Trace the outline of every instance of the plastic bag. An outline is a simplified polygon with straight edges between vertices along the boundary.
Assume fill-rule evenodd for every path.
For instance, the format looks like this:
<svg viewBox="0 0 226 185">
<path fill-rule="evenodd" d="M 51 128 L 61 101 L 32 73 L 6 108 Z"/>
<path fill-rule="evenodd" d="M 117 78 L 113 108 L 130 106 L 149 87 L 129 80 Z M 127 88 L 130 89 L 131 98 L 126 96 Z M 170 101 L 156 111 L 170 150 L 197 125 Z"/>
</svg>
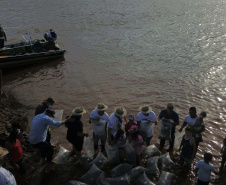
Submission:
<svg viewBox="0 0 226 185">
<path fill-rule="evenodd" d="M 157 183 L 155 184 L 158 185 L 170 185 L 173 180 L 175 176 L 175 174 L 169 172 L 161 171 L 161 175 Z"/>
<path fill-rule="evenodd" d="M 121 164 L 112 169 L 110 172 L 111 177 L 115 178 L 113 177 L 118 177 L 125 174 L 133 168 L 133 165 L 126 163 L 122 163 L 124 164 Z"/>
<path fill-rule="evenodd" d="M 86 184 L 78 181 L 72 180 L 70 181 L 63 185 L 88 185 Z"/>
<path fill-rule="evenodd" d="M 61 121 L 62 119 L 64 110 L 55 110 L 54 118 L 51 118 L 56 121 Z"/>
<path fill-rule="evenodd" d="M 71 154 L 71 152 L 61 146 L 60 145 L 60 149 L 57 155 L 52 161 L 57 164 L 64 164 L 67 160 Z"/>
<path fill-rule="evenodd" d="M 156 185 L 154 183 L 150 181 L 145 172 L 144 171 L 143 175 L 140 176 L 135 183 L 137 185 Z"/>
<path fill-rule="evenodd" d="M 151 145 L 145 148 L 144 151 L 144 155 L 149 158 L 149 157 L 160 156 L 160 152 L 154 144 L 152 145 Z"/>
<path fill-rule="evenodd" d="M 106 152 L 108 157 L 109 162 L 110 162 L 114 164 L 119 164 L 120 161 L 119 158 L 118 148 L 116 147 L 105 147 Z"/>
<path fill-rule="evenodd" d="M 94 147 L 93 143 L 90 138 L 86 137 L 85 136 L 84 141 L 83 147 L 85 151 L 88 158 L 93 159 L 94 153 Z"/>
<path fill-rule="evenodd" d="M 165 120 L 160 121 L 160 130 L 159 139 L 170 140 L 171 140 L 171 136 L 172 122 L 171 124 L 172 120 L 168 119 L 168 120 L 165 121 Z"/>
<path fill-rule="evenodd" d="M 91 169 L 89 168 L 93 165 L 91 164 L 89 164 L 93 161 L 89 158 L 84 156 L 81 156 L 79 159 L 79 164 L 80 164 L 86 169 Z"/>
<path fill-rule="evenodd" d="M 103 172 L 103 171 L 98 168 L 94 163 L 87 173 L 83 175 L 80 179 L 81 181 L 85 183 L 90 185 L 94 183 L 96 181 L 97 177 L 101 175 Z"/>
<path fill-rule="evenodd" d="M 105 179 L 106 181 L 107 182 L 111 185 L 130 185 L 128 176 L 126 174 L 124 175 L 119 177 L 111 178 L 107 178 Z"/>
<path fill-rule="evenodd" d="M 125 150 L 127 162 L 133 165 L 136 165 L 136 153 L 133 147 L 127 142 L 125 145 Z"/>
<path fill-rule="evenodd" d="M 169 153 L 168 152 L 166 153 L 159 158 L 160 160 L 162 165 L 162 169 L 165 170 L 172 170 L 176 165 L 171 159 Z"/>
<path fill-rule="evenodd" d="M 154 126 L 155 125 L 151 123 L 147 120 L 142 120 L 140 124 L 139 132 L 142 136 L 142 137 L 146 138 L 147 136 L 151 131 L 152 129 L 153 131 Z"/>
<path fill-rule="evenodd" d="M 148 174 L 148 169 L 147 169 L 143 167 L 140 166 L 136 167 L 132 169 L 128 172 L 128 176 L 129 180 L 133 182 L 137 180 L 144 172 L 147 172 Z"/>
<path fill-rule="evenodd" d="M 108 161 L 106 157 L 100 152 L 99 152 L 95 159 L 90 163 L 91 165 L 95 164 L 97 167 L 101 169 Z"/>
<path fill-rule="evenodd" d="M 182 140 L 185 133 L 185 132 L 184 128 L 182 132 L 176 132 L 175 135 L 174 147 L 174 151 L 177 152 L 178 151 Z"/>
<path fill-rule="evenodd" d="M 154 156 L 156 157 L 152 157 L 147 160 L 147 168 L 149 172 L 149 173 L 159 175 L 160 173 L 158 166 L 159 156 Z"/>
</svg>

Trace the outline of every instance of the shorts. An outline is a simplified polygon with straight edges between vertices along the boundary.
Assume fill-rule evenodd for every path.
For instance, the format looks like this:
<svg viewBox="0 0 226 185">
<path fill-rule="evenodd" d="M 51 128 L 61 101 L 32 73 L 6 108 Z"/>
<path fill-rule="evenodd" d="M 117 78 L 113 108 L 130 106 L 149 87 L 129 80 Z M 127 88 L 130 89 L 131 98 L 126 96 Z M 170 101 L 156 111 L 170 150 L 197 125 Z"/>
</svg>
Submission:
<svg viewBox="0 0 226 185">
<path fill-rule="evenodd" d="M 181 154 L 180 157 L 181 160 L 185 162 L 185 163 L 189 165 L 192 164 L 193 160 L 192 158 L 186 157 Z"/>
</svg>

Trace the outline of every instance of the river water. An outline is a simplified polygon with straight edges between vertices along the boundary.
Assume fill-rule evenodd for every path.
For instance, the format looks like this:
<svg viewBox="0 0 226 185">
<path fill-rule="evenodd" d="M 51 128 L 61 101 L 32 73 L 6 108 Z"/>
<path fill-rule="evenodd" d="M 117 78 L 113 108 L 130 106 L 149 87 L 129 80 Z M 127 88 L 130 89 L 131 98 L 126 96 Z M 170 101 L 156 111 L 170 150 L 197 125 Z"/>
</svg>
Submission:
<svg viewBox="0 0 226 185">
<path fill-rule="evenodd" d="M 203 151 L 210 151 L 214 154 L 215 165 L 219 167 L 219 151 L 225 134 L 226 108 L 225 104 L 226 96 L 226 77 L 225 70 L 226 48 L 225 44 L 226 38 L 226 0 L 220 0 L 115 0 L 92 0 L 59 0 L 13 1 L 1 0 L 0 13 L 0 19 L 8 38 L 8 43 L 13 43 L 22 39 L 21 35 L 30 32 L 33 39 L 42 38 L 44 33 L 53 28 L 58 35 L 58 42 L 61 47 L 67 50 L 64 60 L 51 62 L 44 64 L 3 71 L 3 88 L 12 90 L 21 101 L 28 106 L 30 117 L 32 119 L 35 106 L 45 98 L 52 96 L 57 100 L 56 108 L 64 109 L 64 116 L 71 114 L 71 110 L 76 106 L 84 106 L 88 112 L 92 111 L 98 102 L 103 102 L 109 106 L 108 113 L 111 114 L 115 106 L 124 106 L 129 113 L 137 114 L 139 106 L 149 104 L 157 115 L 165 107 L 168 102 L 174 102 L 175 110 L 179 113 L 181 125 L 190 106 L 195 106 L 199 113 L 203 110 L 207 111 L 206 128 L 204 135 L 204 142 L 199 146 L 198 158 L 202 157 Z M 66 129 L 60 129 L 59 134 L 60 139 L 66 146 L 65 135 Z M 86 131 L 91 132 L 87 114 L 83 119 Z M 158 144 L 158 133 L 156 129 L 153 142 Z"/>
</svg>

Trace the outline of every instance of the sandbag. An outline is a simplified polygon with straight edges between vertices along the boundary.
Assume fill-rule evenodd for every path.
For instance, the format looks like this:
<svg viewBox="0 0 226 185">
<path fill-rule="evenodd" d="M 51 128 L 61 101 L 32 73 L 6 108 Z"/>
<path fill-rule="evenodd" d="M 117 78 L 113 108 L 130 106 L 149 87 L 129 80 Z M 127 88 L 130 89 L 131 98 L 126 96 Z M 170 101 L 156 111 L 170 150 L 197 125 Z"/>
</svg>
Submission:
<svg viewBox="0 0 226 185">
<path fill-rule="evenodd" d="M 173 170 L 173 169 L 176 165 L 171 159 L 169 153 L 170 152 L 168 152 L 163 155 L 159 157 L 161 158 L 159 158 L 161 162 L 162 166 L 162 169 L 165 170 Z"/>
<path fill-rule="evenodd" d="M 154 183 L 150 181 L 145 172 L 144 171 L 143 175 L 142 175 L 136 180 L 135 184 L 138 185 L 156 185 Z"/>
<path fill-rule="evenodd" d="M 85 150 L 87 157 L 90 157 L 88 158 L 93 159 L 94 153 L 94 148 L 93 141 L 90 141 L 92 140 L 88 137 L 85 137 L 84 140 L 83 149 Z"/>
<path fill-rule="evenodd" d="M 111 185 L 130 185 L 128 176 L 126 174 L 124 175 L 119 177 L 111 178 L 107 178 L 105 179 L 106 181 L 107 182 Z"/>
<path fill-rule="evenodd" d="M 159 126 L 160 124 L 160 130 L 159 139 L 170 140 L 171 142 L 171 134 L 172 124 L 172 120 L 168 119 L 166 120 L 161 120 Z"/>
<path fill-rule="evenodd" d="M 110 185 L 106 180 L 106 179 L 104 175 L 104 171 L 97 179 L 95 183 L 97 185 Z"/>
<path fill-rule="evenodd" d="M 105 147 L 106 152 L 108 157 L 108 161 L 112 163 L 113 164 L 119 164 L 120 162 L 119 156 L 118 149 L 117 147 Z"/>
<path fill-rule="evenodd" d="M 89 163 L 93 162 L 92 161 L 91 159 L 86 156 L 81 156 L 79 159 L 78 163 L 82 165 L 85 169 L 91 169 L 89 168 L 93 165 Z"/>
<path fill-rule="evenodd" d="M 156 157 L 152 157 L 147 160 L 147 168 L 149 172 L 149 173 L 157 175 L 161 174 L 160 173 L 158 166 L 159 156 L 154 156 Z"/>
<path fill-rule="evenodd" d="M 95 164 L 97 167 L 101 169 L 108 161 L 106 157 L 100 152 L 99 152 L 95 159 L 90 163 L 91 165 Z"/>
<path fill-rule="evenodd" d="M 110 174 L 112 178 L 117 177 L 118 177 L 125 174 L 130 171 L 133 167 L 133 165 L 126 163 L 122 163 L 124 164 L 121 164 L 117 166 L 110 171 Z"/>
<path fill-rule="evenodd" d="M 170 185 L 174 178 L 176 177 L 175 174 L 169 172 L 161 171 L 161 175 L 159 179 L 156 184 L 157 185 Z"/>
<path fill-rule="evenodd" d="M 55 110 L 54 118 L 51 118 L 56 121 L 61 121 L 62 119 L 64 110 Z"/>
<path fill-rule="evenodd" d="M 133 165 L 136 165 L 136 153 L 134 149 L 131 145 L 130 143 L 129 145 L 128 141 L 125 145 L 125 150 L 127 162 Z"/>
<path fill-rule="evenodd" d="M 160 152 L 154 144 L 152 145 L 151 145 L 145 148 L 144 151 L 144 156 L 148 158 L 150 157 L 159 156 L 160 156 Z"/>
<path fill-rule="evenodd" d="M 57 155 L 52 161 L 57 164 L 64 164 L 67 160 L 71 154 L 71 152 L 61 146 L 60 145 L 60 149 Z"/>
<path fill-rule="evenodd" d="M 63 185 L 88 185 L 86 184 L 78 181 L 72 180 L 70 181 Z"/>
<path fill-rule="evenodd" d="M 175 135 L 174 147 L 174 151 L 177 152 L 178 151 L 182 140 L 185 133 L 185 129 L 184 128 L 182 132 L 176 132 Z"/>
<path fill-rule="evenodd" d="M 147 169 L 143 167 L 140 166 L 136 167 L 130 170 L 127 175 L 128 175 L 128 177 L 131 182 L 135 182 L 144 172 L 147 172 L 148 174 L 148 169 Z"/>
<path fill-rule="evenodd" d="M 91 185 L 96 181 L 97 177 L 98 177 L 104 172 L 98 168 L 94 163 L 87 173 L 83 175 L 80 179 L 81 181 L 89 185 Z"/>
</svg>

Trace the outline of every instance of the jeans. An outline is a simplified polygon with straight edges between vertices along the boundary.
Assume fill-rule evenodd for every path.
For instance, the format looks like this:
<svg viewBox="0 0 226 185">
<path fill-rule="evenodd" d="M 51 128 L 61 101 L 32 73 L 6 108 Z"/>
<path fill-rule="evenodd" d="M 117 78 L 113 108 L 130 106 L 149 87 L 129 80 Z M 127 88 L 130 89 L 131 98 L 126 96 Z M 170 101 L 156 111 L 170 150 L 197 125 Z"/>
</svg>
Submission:
<svg viewBox="0 0 226 185">
<path fill-rule="evenodd" d="M 46 142 L 41 142 L 37 144 L 32 145 L 34 146 L 34 147 L 39 149 L 41 150 L 42 158 L 47 158 L 47 162 L 51 162 L 53 157 L 54 150 L 50 143 Z"/>
<path fill-rule="evenodd" d="M 101 143 L 101 149 L 104 150 L 105 148 L 105 146 L 107 138 L 106 136 L 98 136 L 94 134 L 96 133 L 93 133 L 94 146 L 94 150 L 98 150 L 98 143 L 100 139 Z"/>
</svg>

